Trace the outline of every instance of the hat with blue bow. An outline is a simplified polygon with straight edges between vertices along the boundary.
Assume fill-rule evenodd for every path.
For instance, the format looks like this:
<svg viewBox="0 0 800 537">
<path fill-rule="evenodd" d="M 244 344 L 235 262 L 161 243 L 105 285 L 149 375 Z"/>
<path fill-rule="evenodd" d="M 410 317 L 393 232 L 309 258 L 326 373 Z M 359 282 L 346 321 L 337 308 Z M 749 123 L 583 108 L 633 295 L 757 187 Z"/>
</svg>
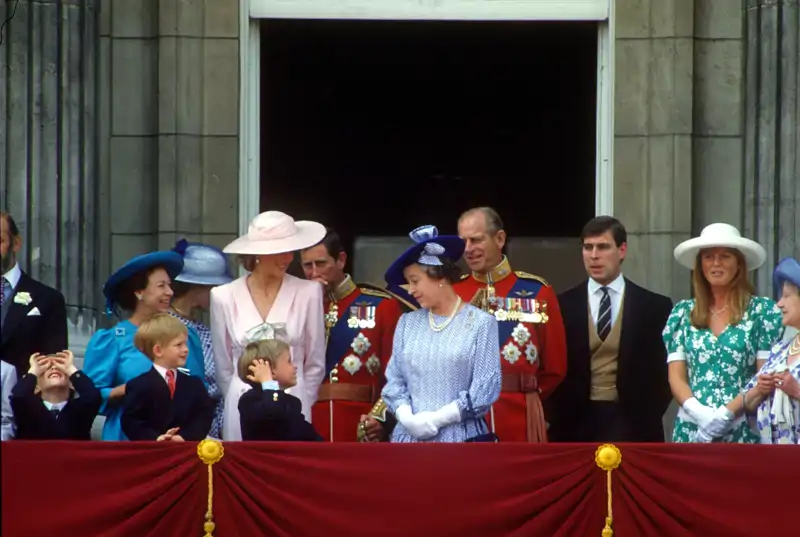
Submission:
<svg viewBox="0 0 800 537">
<path fill-rule="evenodd" d="M 465 241 L 457 236 L 439 236 L 437 227 L 432 225 L 427 225 L 416 228 L 408 234 L 415 244 L 409 248 L 390 266 L 385 275 L 386 283 L 390 286 L 398 286 L 406 283 L 403 272 L 406 267 L 415 263 L 428 266 L 443 266 L 442 257 L 457 263 L 461 258 L 465 248 Z"/>
</svg>

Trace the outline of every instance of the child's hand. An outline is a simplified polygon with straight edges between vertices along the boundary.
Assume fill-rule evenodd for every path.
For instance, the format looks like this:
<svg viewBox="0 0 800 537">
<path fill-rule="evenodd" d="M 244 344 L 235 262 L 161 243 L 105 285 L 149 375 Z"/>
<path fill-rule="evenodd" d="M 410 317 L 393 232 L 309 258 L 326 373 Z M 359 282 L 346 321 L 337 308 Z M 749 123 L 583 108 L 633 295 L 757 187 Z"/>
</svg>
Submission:
<svg viewBox="0 0 800 537">
<path fill-rule="evenodd" d="M 176 427 L 167 430 L 164 434 L 160 435 L 156 440 L 159 441 L 172 441 L 176 437 L 178 432 L 180 428 Z M 182 437 L 180 441 L 183 441 Z"/>
<path fill-rule="evenodd" d="M 183 442 L 185 441 L 183 437 L 179 435 L 175 434 L 177 435 L 172 436 L 170 440 L 173 442 Z"/>
<path fill-rule="evenodd" d="M 74 364 L 74 356 L 72 352 L 68 350 L 57 353 L 52 359 L 53 365 L 68 377 L 72 376 L 77 370 Z"/>
<path fill-rule="evenodd" d="M 273 380 L 271 368 L 268 362 L 257 358 L 248 368 L 251 374 L 247 376 L 247 379 L 253 382 L 260 384 L 264 382 L 268 382 Z"/>
<path fill-rule="evenodd" d="M 28 373 L 32 374 L 37 377 L 41 376 L 50 366 L 51 362 L 51 358 L 47 356 L 44 356 L 38 353 L 35 353 L 30 356 L 29 362 L 30 366 Z"/>
</svg>

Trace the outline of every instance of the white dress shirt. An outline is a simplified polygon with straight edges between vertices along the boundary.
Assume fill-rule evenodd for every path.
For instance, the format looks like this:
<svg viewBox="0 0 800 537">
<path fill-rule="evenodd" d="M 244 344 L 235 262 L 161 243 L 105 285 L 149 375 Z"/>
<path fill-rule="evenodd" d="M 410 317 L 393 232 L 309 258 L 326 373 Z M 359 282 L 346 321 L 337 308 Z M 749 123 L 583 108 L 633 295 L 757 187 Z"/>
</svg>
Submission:
<svg viewBox="0 0 800 537">
<path fill-rule="evenodd" d="M 625 289 L 625 282 L 624 277 L 621 273 L 617 278 L 607 285 L 609 291 L 608 292 L 611 302 L 611 322 L 613 326 L 620 311 Z M 595 324 L 597 326 L 600 304 L 603 295 L 601 288 L 604 286 L 590 278 L 588 281 L 588 295 L 591 314 Z"/>
<path fill-rule="evenodd" d="M 166 378 L 167 373 L 168 369 L 164 367 L 154 363 L 154 367 L 156 370 L 164 380 L 167 385 L 169 384 Z M 175 382 L 177 379 L 177 372 L 173 370 Z"/>
</svg>

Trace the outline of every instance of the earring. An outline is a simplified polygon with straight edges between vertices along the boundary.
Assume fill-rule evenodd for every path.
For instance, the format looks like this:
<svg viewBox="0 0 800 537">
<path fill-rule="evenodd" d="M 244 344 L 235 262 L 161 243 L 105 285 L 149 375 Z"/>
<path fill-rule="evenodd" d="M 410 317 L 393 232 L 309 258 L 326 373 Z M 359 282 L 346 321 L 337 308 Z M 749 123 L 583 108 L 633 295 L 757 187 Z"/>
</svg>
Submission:
<svg viewBox="0 0 800 537">
<path fill-rule="evenodd" d="M 136 295 L 137 299 L 137 300 L 141 301 L 143 298 L 143 296 L 138 294 Z"/>
</svg>

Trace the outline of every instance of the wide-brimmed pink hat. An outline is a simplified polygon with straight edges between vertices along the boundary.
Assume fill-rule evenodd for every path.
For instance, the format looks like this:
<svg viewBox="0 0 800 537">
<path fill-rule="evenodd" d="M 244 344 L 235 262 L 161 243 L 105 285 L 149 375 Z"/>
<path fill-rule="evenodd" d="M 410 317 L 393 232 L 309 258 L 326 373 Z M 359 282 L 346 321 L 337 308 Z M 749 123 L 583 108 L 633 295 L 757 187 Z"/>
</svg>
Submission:
<svg viewBox="0 0 800 537">
<path fill-rule="evenodd" d="M 320 223 L 309 221 L 296 221 L 287 214 L 277 211 L 268 211 L 260 214 L 251 221 L 246 235 L 238 238 L 226 246 L 222 251 L 227 254 L 254 255 L 269 255 L 296 251 L 314 246 L 322 240 L 326 233 L 326 228 Z"/>
</svg>

